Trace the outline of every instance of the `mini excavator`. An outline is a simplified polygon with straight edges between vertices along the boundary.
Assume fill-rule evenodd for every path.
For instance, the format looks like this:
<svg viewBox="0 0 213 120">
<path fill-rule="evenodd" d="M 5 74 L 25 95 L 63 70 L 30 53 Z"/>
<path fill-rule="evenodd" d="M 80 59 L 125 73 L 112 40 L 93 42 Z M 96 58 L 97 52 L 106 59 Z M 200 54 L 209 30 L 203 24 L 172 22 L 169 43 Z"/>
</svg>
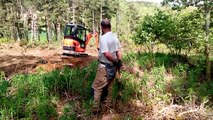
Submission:
<svg viewBox="0 0 213 120">
<path fill-rule="evenodd" d="M 85 53 L 86 51 L 86 47 L 88 44 L 91 38 L 94 37 L 96 42 L 96 46 L 98 49 L 98 33 L 91 33 L 87 34 L 87 29 L 84 27 L 80 25 L 76 24 L 67 24 L 65 27 L 64 33 L 63 48 L 63 55 L 73 55 L 71 56 L 80 55 L 89 55 Z"/>
</svg>

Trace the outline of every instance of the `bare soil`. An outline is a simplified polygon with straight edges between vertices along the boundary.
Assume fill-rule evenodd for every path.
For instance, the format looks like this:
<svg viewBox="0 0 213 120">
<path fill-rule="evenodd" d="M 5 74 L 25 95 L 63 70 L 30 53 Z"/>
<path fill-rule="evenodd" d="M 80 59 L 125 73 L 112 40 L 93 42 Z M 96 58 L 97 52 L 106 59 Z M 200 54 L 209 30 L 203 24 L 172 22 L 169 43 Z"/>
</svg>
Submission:
<svg viewBox="0 0 213 120">
<path fill-rule="evenodd" d="M 82 56 L 78 57 L 66 56 L 62 55 L 62 50 L 61 46 L 48 47 L 44 48 L 38 47 L 30 48 L 22 47 L 17 43 L 13 43 L 15 44 L 4 44 L 0 45 L 0 71 L 4 72 L 7 78 L 19 73 L 33 73 L 37 70 L 35 69 L 41 68 L 47 71 L 51 71 L 57 69 L 61 69 L 65 66 L 74 67 L 78 66 L 82 67 L 86 66 L 93 61 L 97 60 L 97 52 L 95 48 L 95 47 L 88 46 L 87 49 L 86 54 L 87 52 L 88 56 Z"/>
</svg>

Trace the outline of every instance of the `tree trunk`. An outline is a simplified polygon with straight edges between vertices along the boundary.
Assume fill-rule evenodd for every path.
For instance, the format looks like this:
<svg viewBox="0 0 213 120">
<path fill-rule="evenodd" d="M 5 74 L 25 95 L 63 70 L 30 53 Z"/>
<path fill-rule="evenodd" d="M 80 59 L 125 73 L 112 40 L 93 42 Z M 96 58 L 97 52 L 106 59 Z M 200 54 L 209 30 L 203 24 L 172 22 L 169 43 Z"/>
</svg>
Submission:
<svg viewBox="0 0 213 120">
<path fill-rule="evenodd" d="M 51 41 L 50 28 L 50 26 L 49 21 L 47 17 L 45 17 L 46 23 L 46 35 L 48 43 L 52 42 Z"/>
<path fill-rule="evenodd" d="M 205 24 L 205 30 L 206 34 L 205 41 L 205 49 L 206 63 L 206 74 L 207 80 L 211 80 L 211 68 L 210 53 L 209 39 L 209 35 L 210 21 L 210 17 L 211 13 L 210 11 L 210 7 L 207 6 L 207 3 L 205 6 L 205 19 L 206 17 Z"/>
<path fill-rule="evenodd" d="M 93 33 L 95 33 L 95 14 L 94 9 L 92 15 L 93 13 Z"/>
<path fill-rule="evenodd" d="M 40 40 L 40 29 L 38 25 L 37 28 L 37 39 L 40 43 L 41 38 Z"/>
<path fill-rule="evenodd" d="M 93 13 L 93 32 L 92 37 L 93 35 L 93 40 L 95 40 L 95 12 L 94 9 L 92 15 Z M 94 46 L 94 41 L 92 41 L 91 42 Z"/>
<path fill-rule="evenodd" d="M 57 26 L 57 38 L 60 42 L 61 37 L 61 33 L 60 30 L 61 32 L 60 24 L 58 21 Z"/>
<path fill-rule="evenodd" d="M 75 23 L 75 5 L 74 0 L 72 0 L 72 10 L 73 14 L 72 19 L 74 25 Z"/>
<path fill-rule="evenodd" d="M 65 22 L 70 23 L 70 17 L 69 19 L 70 12 L 70 8 L 71 7 L 67 8 L 66 17 L 66 18 L 67 21 Z"/>
<path fill-rule="evenodd" d="M 10 10 L 12 13 L 13 11 L 11 23 L 12 24 L 11 37 L 13 40 L 17 41 L 17 37 L 16 34 L 17 36 L 16 29 L 16 16 L 15 11 L 13 7 L 11 7 Z"/>
<path fill-rule="evenodd" d="M 27 27 L 28 23 L 28 15 L 26 13 L 24 16 L 24 36 L 25 40 L 29 41 L 28 36 L 28 25 Z"/>
<path fill-rule="evenodd" d="M 101 0 L 100 13 L 100 21 L 102 21 L 103 17 L 102 18 L 103 14 L 102 1 L 103 0 Z M 100 33 L 99 31 L 101 37 L 102 34 L 102 30 L 100 25 Z"/>
<path fill-rule="evenodd" d="M 34 29 L 35 37 L 34 35 L 35 40 L 38 40 L 39 33 L 38 32 L 38 18 L 37 14 L 34 14 Z"/>
<path fill-rule="evenodd" d="M 34 33 L 35 35 L 34 30 L 34 21 L 33 14 L 32 12 L 31 19 L 31 42 L 34 41 Z"/>
<path fill-rule="evenodd" d="M 53 23 L 49 21 L 50 25 L 50 36 L 52 41 L 55 40 L 56 42 L 56 36 L 54 34 L 56 33 L 53 33 L 57 30 L 54 30 L 54 23 Z"/>
<path fill-rule="evenodd" d="M 38 32 L 37 36 L 38 38 L 39 43 L 41 41 L 40 36 L 40 32 Z"/>
<path fill-rule="evenodd" d="M 83 26 L 86 27 L 85 22 L 85 10 L 86 12 L 85 4 L 85 0 L 83 0 L 83 12 L 82 10 L 83 15 L 82 22 L 83 22 Z"/>
<path fill-rule="evenodd" d="M 131 20 L 130 16 L 130 14 L 128 18 L 127 29 L 127 33 L 128 31 L 127 35 L 127 39 L 129 39 L 130 31 L 130 18 Z"/>
<path fill-rule="evenodd" d="M 16 33 L 15 24 L 13 24 L 11 34 L 11 38 L 16 41 L 17 40 Z"/>
<path fill-rule="evenodd" d="M 14 10 L 15 16 L 15 28 L 16 40 L 19 41 L 20 41 L 20 36 L 19 23 L 20 16 L 21 12 L 20 14 L 21 9 L 20 11 L 21 7 L 21 1 L 17 0 L 16 2 L 15 11 Z"/>
<path fill-rule="evenodd" d="M 20 33 L 19 24 L 18 22 L 16 29 L 16 35 L 17 41 L 20 41 Z"/>
<path fill-rule="evenodd" d="M 118 1 L 118 8 L 116 10 L 116 32 L 118 35 L 118 29 L 119 17 L 119 0 Z"/>
<path fill-rule="evenodd" d="M 37 14 L 33 13 L 32 14 L 31 27 L 31 42 L 39 39 L 36 37 L 38 37 L 38 33 L 37 22 Z"/>
<path fill-rule="evenodd" d="M 55 31 L 56 41 L 59 41 L 60 39 L 60 24 L 61 23 L 57 22 L 53 25 L 55 26 Z"/>
<path fill-rule="evenodd" d="M 57 29 L 57 22 L 52 23 L 54 24 L 54 32 L 55 40 L 58 41 L 58 37 L 57 32 L 58 34 Z"/>
<path fill-rule="evenodd" d="M 34 21 L 32 19 L 31 21 L 31 42 L 34 41 L 34 27 L 33 24 L 34 26 Z"/>
</svg>

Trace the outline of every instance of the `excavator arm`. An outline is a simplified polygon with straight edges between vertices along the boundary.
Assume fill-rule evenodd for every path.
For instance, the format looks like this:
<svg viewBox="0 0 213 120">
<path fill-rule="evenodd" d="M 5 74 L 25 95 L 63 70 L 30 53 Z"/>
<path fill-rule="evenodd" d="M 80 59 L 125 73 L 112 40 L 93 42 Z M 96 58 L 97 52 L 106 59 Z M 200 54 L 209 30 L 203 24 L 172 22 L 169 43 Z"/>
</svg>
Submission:
<svg viewBox="0 0 213 120">
<path fill-rule="evenodd" d="M 86 47 L 90 41 L 91 38 L 93 37 L 95 41 L 97 50 L 99 48 L 99 44 L 98 33 L 96 31 L 93 35 L 92 33 L 87 34 L 86 39 Z"/>
</svg>

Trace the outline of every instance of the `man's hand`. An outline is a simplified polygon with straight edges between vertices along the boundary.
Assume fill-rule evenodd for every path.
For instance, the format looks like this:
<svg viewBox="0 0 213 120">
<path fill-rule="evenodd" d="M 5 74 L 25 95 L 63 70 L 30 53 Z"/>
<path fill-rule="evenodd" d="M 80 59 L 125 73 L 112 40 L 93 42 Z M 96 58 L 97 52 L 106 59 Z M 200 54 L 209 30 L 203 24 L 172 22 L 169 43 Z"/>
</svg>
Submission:
<svg viewBox="0 0 213 120">
<path fill-rule="evenodd" d="M 116 60 L 114 63 L 114 64 L 117 68 L 121 68 L 122 66 L 122 61 L 120 60 Z"/>
</svg>

